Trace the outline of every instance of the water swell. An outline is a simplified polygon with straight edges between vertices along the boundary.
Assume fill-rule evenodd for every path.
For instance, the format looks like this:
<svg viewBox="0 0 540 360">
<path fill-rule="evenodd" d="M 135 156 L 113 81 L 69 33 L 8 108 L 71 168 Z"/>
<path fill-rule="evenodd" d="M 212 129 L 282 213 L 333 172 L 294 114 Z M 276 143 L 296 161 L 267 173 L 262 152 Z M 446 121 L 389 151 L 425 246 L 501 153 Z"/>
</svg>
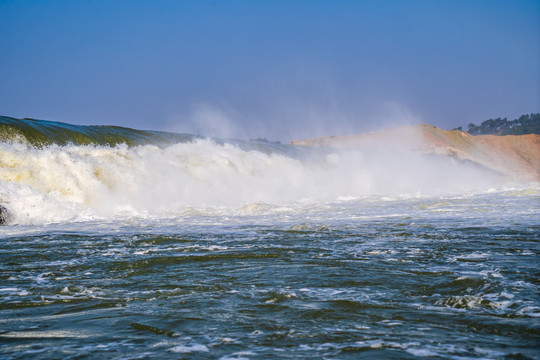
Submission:
<svg viewBox="0 0 540 360">
<path fill-rule="evenodd" d="M 33 146 L 62 145 L 90 145 L 115 146 L 121 144 L 125 144 L 132 146 L 148 144 L 163 145 L 189 141 L 193 139 L 194 135 L 180 134 L 157 131 L 146 131 L 114 126 L 86 126 L 69 124 L 65 123 L 32 119 L 18 119 L 4 116 L 0 116 L 0 141 L 5 142 L 24 142 Z"/>
</svg>

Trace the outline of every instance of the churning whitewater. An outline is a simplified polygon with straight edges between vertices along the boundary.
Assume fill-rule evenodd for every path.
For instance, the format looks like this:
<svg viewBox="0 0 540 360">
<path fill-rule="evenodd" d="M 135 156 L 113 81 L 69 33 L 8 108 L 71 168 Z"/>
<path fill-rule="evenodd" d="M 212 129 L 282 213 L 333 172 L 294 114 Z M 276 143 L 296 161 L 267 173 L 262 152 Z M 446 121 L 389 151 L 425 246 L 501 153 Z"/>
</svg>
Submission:
<svg viewBox="0 0 540 360">
<path fill-rule="evenodd" d="M 480 170 L 447 158 L 431 158 L 410 152 L 396 154 L 363 152 L 350 150 L 344 151 L 296 149 L 291 146 L 242 143 L 218 143 L 209 139 L 197 139 L 164 147 L 153 145 L 134 146 L 52 145 L 38 148 L 19 143 L 0 143 L 0 203 L 9 209 L 12 223 L 29 224 L 111 218 L 178 215 L 187 209 L 228 208 L 233 211 L 254 203 L 280 204 L 303 203 L 315 203 L 371 196 L 423 196 L 461 191 L 484 190 L 495 184 L 492 179 L 483 178 Z"/>
<path fill-rule="evenodd" d="M 452 158 L 393 148 L 315 148 L 256 141 L 207 139 L 197 136 L 146 132 L 114 127 L 88 127 L 39 121 L 0 118 L 0 202 L 6 222 L 0 226 L 0 357 L 5 359 L 87 358 L 91 359 L 184 358 L 240 359 L 276 358 L 405 359 L 424 357 L 459 359 L 538 359 L 540 300 L 538 262 L 540 255 L 540 183 L 511 183 L 502 175 L 472 163 Z"/>
</svg>

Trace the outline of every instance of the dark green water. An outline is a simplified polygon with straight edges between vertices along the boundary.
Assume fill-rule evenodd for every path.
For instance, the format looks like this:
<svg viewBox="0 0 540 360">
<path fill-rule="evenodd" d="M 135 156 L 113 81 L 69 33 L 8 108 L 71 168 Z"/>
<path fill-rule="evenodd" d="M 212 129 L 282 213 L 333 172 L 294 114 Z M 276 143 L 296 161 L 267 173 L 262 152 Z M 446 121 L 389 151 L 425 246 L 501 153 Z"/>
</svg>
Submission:
<svg viewBox="0 0 540 360">
<path fill-rule="evenodd" d="M 322 204 L 260 214 L 202 213 L 167 219 L 152 218 L 105 222 L 82 222 L 36 226 L 4 226 L 0 231 L 0 359 L 72 359 L 205 358 L 213 359 L 268 358 L 405 359 L 422 357 L 460 359 L 539 359 L 540 329 L 540 266 L 540 225 L 538 190 L 521 192 L 502 192 L 471 196 L 393 200 L 369 199 Z"/>
<path fill-rule="evenodd" d="M 115 146 L 119 144 L 126 144 L 131 146 L 147 144 L 172 144 L 191 140 L 194 137 L 190 135 L 156 131 L 146 131 L 114 126 L 83 126 L 51 121 L 32 119 L 20 119 L 3 116 L 0 116 L 0 142 L 7 142 L 13 141 L 22 142 L 26 142 L 34 146 L 45 146 L 54 144 L 59 145 L 66 145 L 70 144 L 77 145 L 100 145 Z"/>
</svg>

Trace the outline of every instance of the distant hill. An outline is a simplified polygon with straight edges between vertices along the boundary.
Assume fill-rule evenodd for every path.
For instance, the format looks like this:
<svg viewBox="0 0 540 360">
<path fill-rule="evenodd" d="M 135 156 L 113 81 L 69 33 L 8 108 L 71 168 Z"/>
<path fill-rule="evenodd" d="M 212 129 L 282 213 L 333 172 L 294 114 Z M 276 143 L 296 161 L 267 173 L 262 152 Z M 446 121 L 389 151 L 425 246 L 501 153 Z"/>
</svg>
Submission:
<svg viewBox="0 0 540 360">
<path fill-rule="evenodd" d="M 504 118 L 489 119 L 483 122 L 479 126 L 473 123 L 469 123 L 467 132 L 472 135 L 513 135 L 536 134 L 540 134 L 540 113 L 532 113 L 529 115 L 523 115 L 517 119 L 513 120 L 508 120 Z M 463 130 L 461 126 L 453 130 Z"/>
</svg>

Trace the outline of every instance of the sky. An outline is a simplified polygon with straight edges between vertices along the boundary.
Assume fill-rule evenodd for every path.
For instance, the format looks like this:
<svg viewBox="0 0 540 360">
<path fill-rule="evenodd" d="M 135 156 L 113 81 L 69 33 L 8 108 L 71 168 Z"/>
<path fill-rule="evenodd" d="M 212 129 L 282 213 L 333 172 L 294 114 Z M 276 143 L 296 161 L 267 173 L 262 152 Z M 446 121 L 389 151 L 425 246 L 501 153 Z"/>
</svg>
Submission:
<svg viewBox="0 0 540 360">
<path fill-rule="evenodd" d="M 333 1 L 273 0 L 186 1 L 94 0 L 0 1 L 0 115 L 42 119 L 79 124 L 107 124 L 144 129 L 196 133 L 209 136 L 285 140 L 365 132 L 391 126 L 427 123 L 449 129 L 498 117 L 516 118 L 523 114 L 540 112 L 540 0 L 337 0 Z"/>
</svg>

